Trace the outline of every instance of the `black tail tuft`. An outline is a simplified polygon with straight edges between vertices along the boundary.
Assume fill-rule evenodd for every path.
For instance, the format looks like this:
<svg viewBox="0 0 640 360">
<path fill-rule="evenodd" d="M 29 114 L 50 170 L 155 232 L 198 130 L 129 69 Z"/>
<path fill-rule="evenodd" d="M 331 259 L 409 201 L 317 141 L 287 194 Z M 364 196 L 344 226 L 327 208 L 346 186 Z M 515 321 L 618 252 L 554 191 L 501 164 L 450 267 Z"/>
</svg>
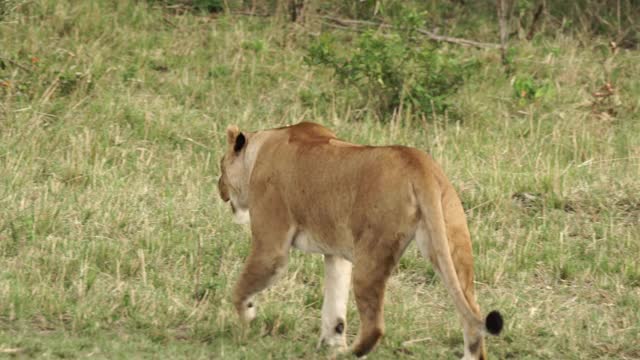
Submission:
<svg viewBox="0 0 640 360">
<path fill-rule="evenodd" d="M 499 335 L 502 329 L 503 325 L 503 318 L 499 312 L 494 310 L 489 313 L 486 318 L 485 322 L 485 326 L 488 332 L 493 335 Z"/>
</svg>

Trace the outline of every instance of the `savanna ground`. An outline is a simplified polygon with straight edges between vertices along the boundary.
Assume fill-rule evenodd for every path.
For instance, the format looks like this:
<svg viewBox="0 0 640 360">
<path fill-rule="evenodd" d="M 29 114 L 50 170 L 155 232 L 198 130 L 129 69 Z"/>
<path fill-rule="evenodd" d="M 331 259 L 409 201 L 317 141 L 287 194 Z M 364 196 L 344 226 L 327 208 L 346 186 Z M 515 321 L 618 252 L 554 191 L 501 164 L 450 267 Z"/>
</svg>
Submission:
<svg viewBox="0 0 640 360">
<path fill-rule="evenodd" d="M 479 302 L 483 310 L 501 309 L 506 321 L 502 336 L 487 341 L 493 358 L 538 359 L 640 359 L 640 54 L 637 43 L 612 49 L 609 36 L 586 31 L 580 23 L 546 21 L 531 42 L 520 35 L 512 35 L 507 70 L 497 49 L 478 49 L 443 43 L 433 47 L 437 54 L 476 61 L 475 69 L 449 98 L 451 112 L 416 115 L 409 110 L 380 114 L 361 102 L 326 68 L 305 63 L 309 45 L 321 32 L 332 32 L 347 45 L 356 32 L 328 27 L 315 18 L 300 26 L 282 19 L 224 13 L 209 15 L 142 1 L 2 1 L 0 31 L 0 356 L 59 358 L 327 358 L 327 350 L 316 351 L 322 299 L 322 257 L 293 252 L 286 276 L 260 296 L 260 314 L 248 330 L 241 329 L 230 302 L 230 291 L 249 248 L 249 230 L 231 223 L 229 208 L 218 199 L 216 184 L 226 125 L 233 122 L 248 130 L 311 120 L 332 127 L 342 139 L 369 144 L 406 144 L 428 151 L 438 160 L 462 195 L 472 235 Z M 385 310 L 387 335 L 370 358 L 455 358 L 462 350 L 462 331 L 452 304 L 436 274 L 411 245 L 389 284 Z M 497 25 L 459 4 L 445 2 L 460 15 L 441 20 L 442 32 L 489 42 L 497 40 Z M 350 299 L 348 337 L 353 340 L 358 322 L 355 306 Z M 431 5 L 431 16 L 437 18 L 439 7 Z"/>
</svg>

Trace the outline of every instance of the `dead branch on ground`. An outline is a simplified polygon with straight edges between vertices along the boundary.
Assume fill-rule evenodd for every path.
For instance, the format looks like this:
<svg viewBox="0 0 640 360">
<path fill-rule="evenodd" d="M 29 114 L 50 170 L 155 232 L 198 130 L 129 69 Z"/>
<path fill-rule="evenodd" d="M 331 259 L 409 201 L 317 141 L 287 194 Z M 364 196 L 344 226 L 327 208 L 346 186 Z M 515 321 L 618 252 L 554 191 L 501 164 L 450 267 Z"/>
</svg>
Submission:
<svg viewBox="0 0 640 360">
<path fill-rule="evenodd" d="M 486 48 L 493 49 L 500 48 L 500 44 L 490 43 L 485 43 L 467 39 L 440 35 L 425 29 L 418 29 L 417 32 L 422 35 L 425 36 L 431 40 L 439 42 L 448 42 L 464 46 L 468 46 L 480 48 Z M 391 28 L 396 28 L 392 25 L 380 22 L 336 18 L 329 16 L 322 16 L 321 18 L 345 28 L 368 26 L 388 29 Z"/>
</svg>

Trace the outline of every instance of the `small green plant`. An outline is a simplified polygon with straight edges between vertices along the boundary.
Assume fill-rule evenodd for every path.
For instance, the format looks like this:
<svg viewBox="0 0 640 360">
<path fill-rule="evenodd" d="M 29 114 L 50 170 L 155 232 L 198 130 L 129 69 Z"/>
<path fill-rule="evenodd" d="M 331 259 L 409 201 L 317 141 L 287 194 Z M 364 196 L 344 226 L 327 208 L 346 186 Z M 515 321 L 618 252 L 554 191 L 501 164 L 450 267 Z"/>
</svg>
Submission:
<svg viewBox="0 0 640 360">
<path fill-rule="evenodd" d="M 265 48 L 265 43 L 259 39 L 254 39 L 256 40 L 252 40 L 244 41 L 242 44 L 242 48 L 246 50 L 250 50 L 256 53 L 258 53 L 262 52 Z"/>
<path fill-rule="evenodd" d="M 309 47 L 306 61 L 308 65 L 324 66 L 333 70 L 338 80 L 356 90 L 365 104 L 369 106 L 382 118 L 386 118 L 400 107 L 411 108 L 416 115 L 444 114 L 451 106 L 450 97 L 461 86 L 469 68 L 477 62 L 473 61 L 464 63 L 449 54 L 444 54 L 436 47 L 423 41 L 416 36 L 416 30 L 422 25 L 419 14 L 412 12 L 405 15 L 394 31 L 387 33 L 372 31 L 365 32 L 356 39 L 354 46 L 340 50 L 334 37 L 330 35 L 322 35 Z"/>
<path fill-rule="evenodd" d="M 69 71 L 64 71 L 59 76 L 59 91 L 62 96 L 66 96 L 72 93 L 76 88 L 81 77 L 80 73 Z"/>
<path fill-rule="evenodd" d="M 551 96 L 553 92 L 553 86 L 547 81 L 543 81 L 537 80 L 528 75 L 526 76 L 516 76 L 513 82 L 514 96 L 522 102 L 534 101 L 541 98 Z"/>
<path fill-rule="evenodd" d="M 136 75 L 137 75 L 138 69 L 135 65 L 130 64 L 123 72 L 122 74 L 122 78 L 123 82 L 127 83 L 135 79 Z"/>
<path fill-rule="evenodd" d="M 225 65 L 217 65 L 208 71 L 208 77 L 211 78 L 222 78 L 230 76 L 232 73 L 232 69 Z"/>
</svg>

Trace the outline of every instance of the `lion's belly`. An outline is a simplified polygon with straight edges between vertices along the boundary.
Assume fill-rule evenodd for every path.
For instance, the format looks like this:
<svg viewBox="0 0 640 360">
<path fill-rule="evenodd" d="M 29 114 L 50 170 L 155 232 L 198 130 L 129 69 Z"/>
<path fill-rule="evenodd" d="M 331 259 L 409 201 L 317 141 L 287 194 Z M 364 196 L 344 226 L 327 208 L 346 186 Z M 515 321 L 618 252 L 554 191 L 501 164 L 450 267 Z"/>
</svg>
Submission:
<svg viewBox="0 0 640 360">
<path fill-rule="evenodd" d="M 329 255 L 337 255 L 347 259 L 351 259 L 351 251 L 341 247 L 332 246 L 314 237 L 308 232 L 303 230 L 297 233 L 292 242 L 293 247 L 304 252 L 313 253 L 319 253 Z"/>
</svg>

